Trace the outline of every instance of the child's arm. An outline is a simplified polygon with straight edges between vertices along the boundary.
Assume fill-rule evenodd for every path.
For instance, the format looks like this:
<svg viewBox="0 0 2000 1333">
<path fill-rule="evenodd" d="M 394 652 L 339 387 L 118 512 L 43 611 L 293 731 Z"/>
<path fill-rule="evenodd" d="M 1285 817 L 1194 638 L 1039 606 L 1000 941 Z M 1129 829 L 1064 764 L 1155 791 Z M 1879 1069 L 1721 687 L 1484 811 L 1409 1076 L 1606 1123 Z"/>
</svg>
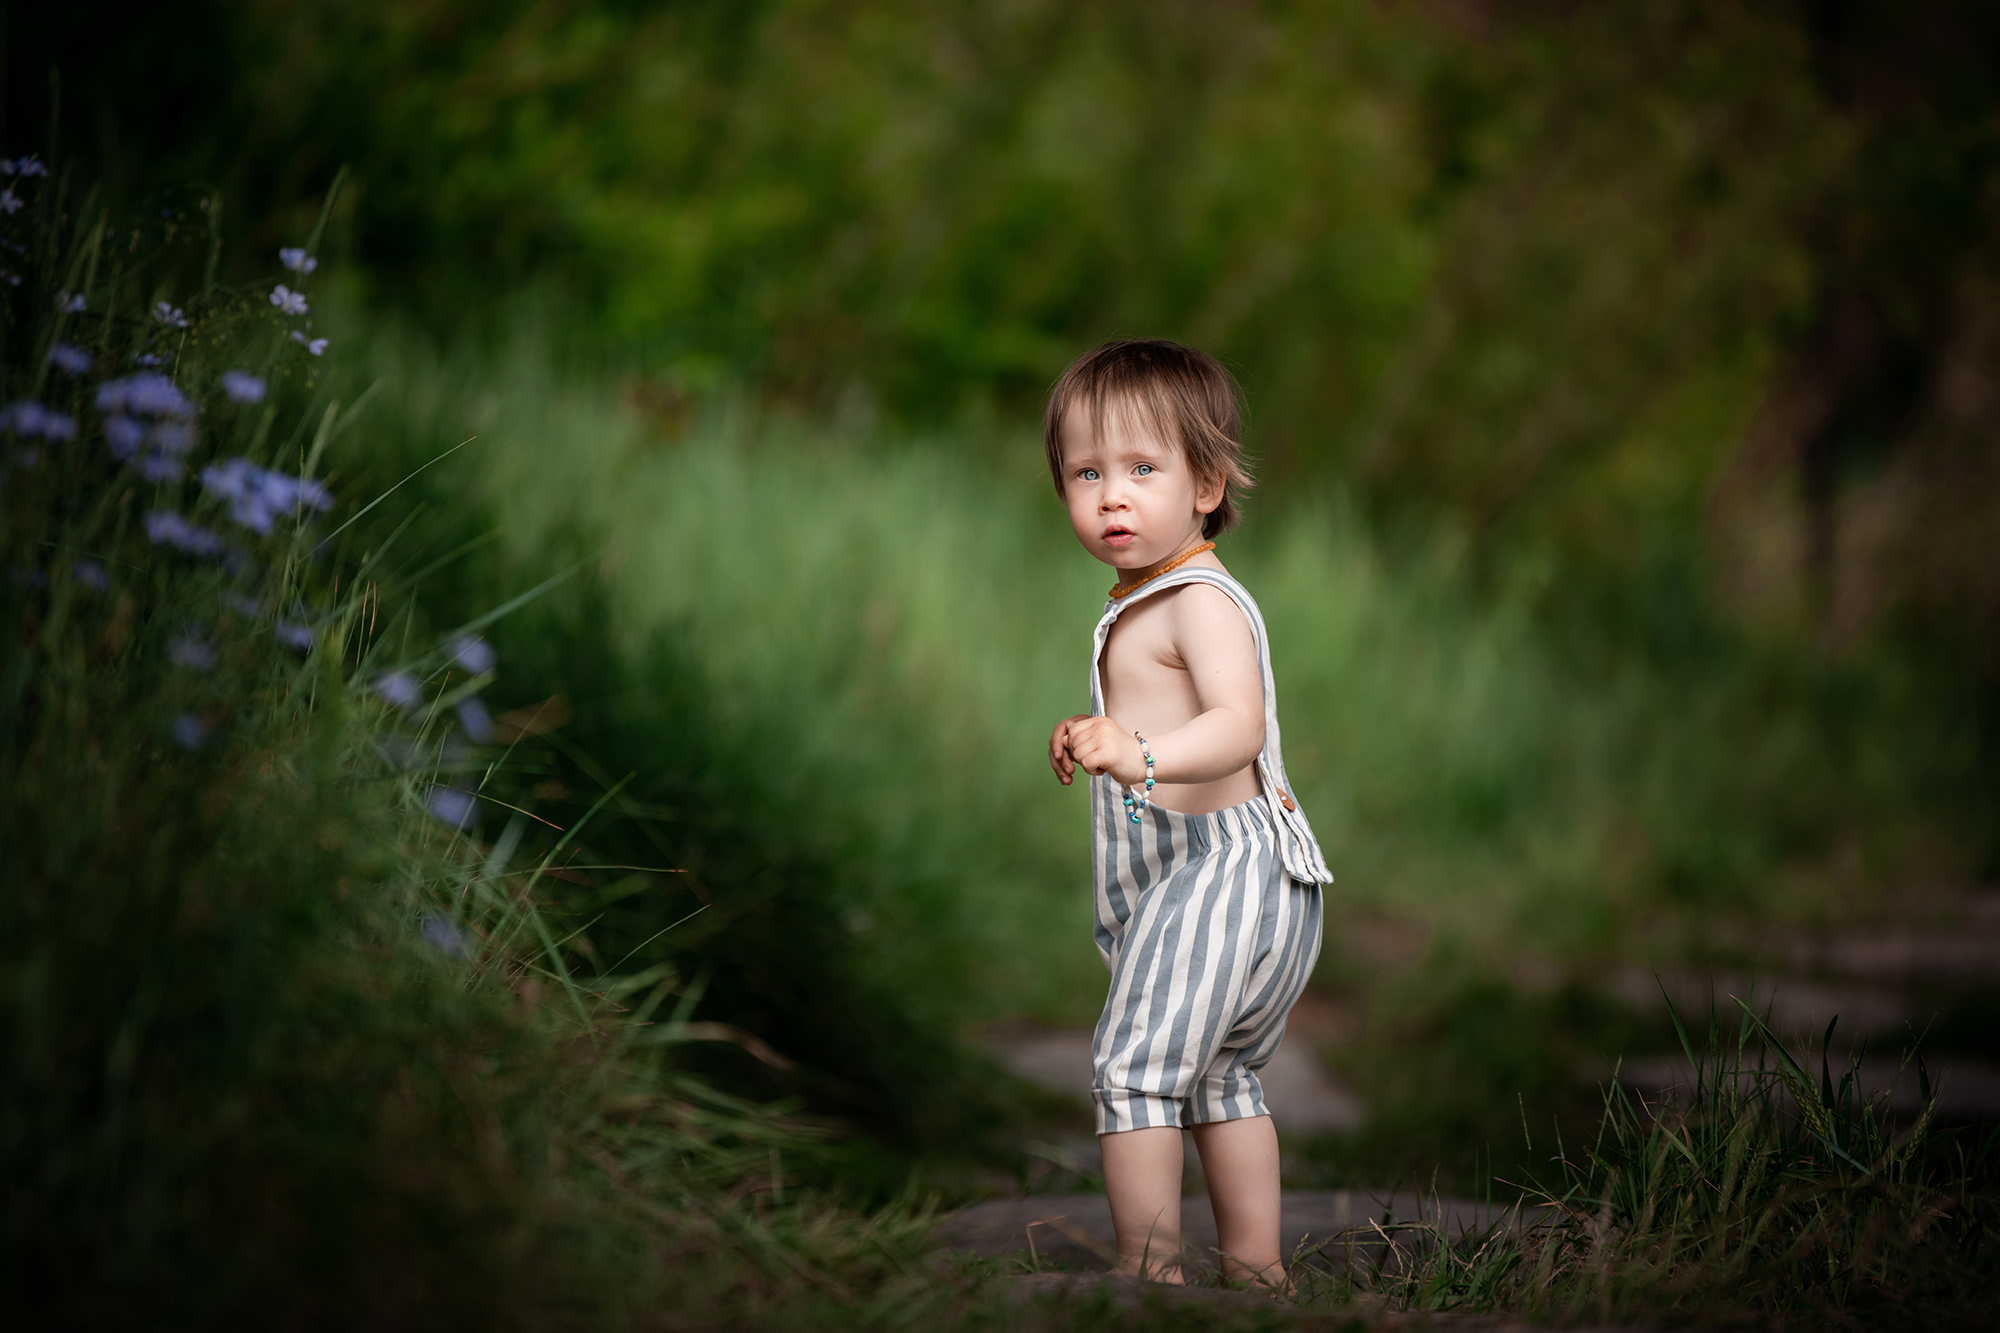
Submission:
<svg viewBox="0 0 2000 1333">
<path fill-rule="evenodd" d="M 1165 784 L 1201 784 L 1226 778 L 1252 765 L 1265 744 L 1262 676 L 1253 635 L 1241 610 L 1227 594 L 1197 584 L 1178 591 L 1167 607 L 1171 648 L 1191 677 L 1199 712 L 1181 728 L 1148 737 L 1156 781 Z M 1146 777 L 1143 751 L 1131 730 L 1109 716 L 1067 720 L 1057 731 L 1067 728 L 1068 749 L 1075 763 L 1094 773 L 1107 773 L 1121 784 L 1136 785 Z"/>
</svg>

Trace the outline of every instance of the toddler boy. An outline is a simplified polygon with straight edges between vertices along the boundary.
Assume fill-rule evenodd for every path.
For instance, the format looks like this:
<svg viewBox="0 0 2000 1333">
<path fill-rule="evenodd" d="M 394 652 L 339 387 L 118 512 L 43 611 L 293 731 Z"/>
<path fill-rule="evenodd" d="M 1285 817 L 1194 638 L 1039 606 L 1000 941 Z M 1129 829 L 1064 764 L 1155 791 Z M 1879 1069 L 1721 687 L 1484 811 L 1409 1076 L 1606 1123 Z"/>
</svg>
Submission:
<svg viewBox="0 0 2000 1333">
<path fill-rule="evenodd" d="M 1096 631 L 1090 677 L 1092 712 L 1060 721 L 1050 738 L 1049 761 L 1065 786 L 1079 767 L 1090 775 L 1097 943 L 1112 979 L 1095 1037 L 1093 1095 L 1121 1271 L 1180 1282 L 1181 1128 L 1191 1128 L 1210 1191 L 1226 1275 L 1281 1287 L 1278 1145 L 1256 1072 L 1273 1055 L 1319 951 L 1325 862 L 1281 766 L 1274 686 L 1264 625 L 1255 602 L 1213 554 L 1213 538 L 1237 523 L 1236 497 L 1250 485 L 1238 437 L 1237 385 L 1207 354 L 1162 339 L 1111 342 L 1077 360 L 1051 391 L 1043 433 L 1055 485 L 1083 547 L 1119 573 Z"/>
</svg>

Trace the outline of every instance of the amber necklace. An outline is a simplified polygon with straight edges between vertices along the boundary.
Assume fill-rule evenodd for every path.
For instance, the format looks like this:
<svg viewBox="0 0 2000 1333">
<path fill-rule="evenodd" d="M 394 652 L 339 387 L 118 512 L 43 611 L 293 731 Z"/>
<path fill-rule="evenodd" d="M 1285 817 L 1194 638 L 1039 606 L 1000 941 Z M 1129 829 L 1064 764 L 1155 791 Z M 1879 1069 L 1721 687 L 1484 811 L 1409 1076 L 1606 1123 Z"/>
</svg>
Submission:
<svg viewBox="0 0 2000 1333">
<path fill-rule="evenodd" d="M 1149 574 L 1128 584 L 1114 585 L 1108 595 L 1113 600 L 1121 599 L 1145 584 L 1170 572 L 1196 556 L 1215 549 L 1215 541 L 1206 541 L 1179 554 Z"/>
</svg>

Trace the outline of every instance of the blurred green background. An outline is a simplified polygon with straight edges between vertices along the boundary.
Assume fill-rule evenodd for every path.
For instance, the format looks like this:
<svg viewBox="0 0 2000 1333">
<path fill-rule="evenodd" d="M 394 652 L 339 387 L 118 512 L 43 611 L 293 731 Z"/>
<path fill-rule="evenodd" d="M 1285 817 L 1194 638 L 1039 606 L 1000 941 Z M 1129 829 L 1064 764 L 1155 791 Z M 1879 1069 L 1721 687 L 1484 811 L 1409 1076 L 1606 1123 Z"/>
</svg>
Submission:
<svg viewBox="0 0 2000 1333">
<path fill-rule="evenodd" d="M 710 1073 L 756 1095 L 787 1095 L 867 1130 L 851 1178 L 888 1191 L 909 1157 L 943 1162 L 1008 1122 L 973 1037 L 1091 1020 L 1104 982 L 1090 943 L 1085 810 L 1044 771 L 1046 727 L 1081 706 L 1089 631 L 1108 577 L 1070 539 L 1038 454 L 1040 395 L 1073 355 L 1108 336 L 1170 335 L 1221 355 L 1244 381 L 1260 488 L 1224 554 L 1270 617 L 1291 767 L 1334 866 L 1319 1034 L 1375 1118 L 1317 1159 L 1350 1176 L 1468 1168 L 1535 1108 L 1572 1107 L 1598 1062 L 1665 1039 L 1627 981 L 1652 969 L 1754 964 L 1760 939 L 1951 914 L 2000 868 L 2000 447 L 2000 14 L 1976 3 L 1132 3 L 529 3 L 213 0 L 170 7 L 39 7 L 6 16 L 5 148 L 85 164 L 123 209 L 220 192 L 233 275 L 302 239 L 339 169 L 318 325 L 335 339 L 331 392 L 369 406 L 328 462 L 351 493 L 478 437 L 403 493 L 426 512 L 433 555 L 470 544 L 424 591 L 446 624 L 585 559 L 583 580 L 494 631 L 523 704 L 560 693 L 575 716 L 539 794 L 553 812 L 585 772 L 638 775 L 597 859 L 692 867 L 685 894 L 581 904 L 598 949 L 696 955 L 712 979 L 703 1006 L 801 1062 L 784 1074 L 723 1047 Z M 722 908 L 670 942 L 648 939 L 698 897 Z"/>
</svg>

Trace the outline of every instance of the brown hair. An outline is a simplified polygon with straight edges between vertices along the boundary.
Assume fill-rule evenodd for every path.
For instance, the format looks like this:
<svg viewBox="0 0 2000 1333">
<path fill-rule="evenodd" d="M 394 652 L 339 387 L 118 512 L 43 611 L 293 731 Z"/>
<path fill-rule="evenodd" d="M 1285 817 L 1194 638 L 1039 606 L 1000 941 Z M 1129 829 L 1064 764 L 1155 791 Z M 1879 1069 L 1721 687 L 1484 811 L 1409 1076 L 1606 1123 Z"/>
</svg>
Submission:
<svg viewBox="0 0 2000 1333">
<path fill-rule="evenodd" d="M 1070 408 L 1080 402 L 1088 407 L 1093 427 L 1101 430 L 1108 402 L 1137 411 L 1163 438 L 1177 444 L 1194 474 L 1203 481 L 1224 483 L 1223 501 L 1205 517 L 1202 534 L 1208 539 L 1234 528 L 1241 518 L 1237 498 L 1253 484 L 1245 465 L 1240 438 L 1240 389 L 1230 372 L 1209 354 L 1165 339 L 1127 339 L 1106 343 L 1078 358 L 1060 377 L 1050 393 L 1044 419 L 1044 441 L 1057 494 L 1065 491 L 1061 427 Z"/>
</svg>

